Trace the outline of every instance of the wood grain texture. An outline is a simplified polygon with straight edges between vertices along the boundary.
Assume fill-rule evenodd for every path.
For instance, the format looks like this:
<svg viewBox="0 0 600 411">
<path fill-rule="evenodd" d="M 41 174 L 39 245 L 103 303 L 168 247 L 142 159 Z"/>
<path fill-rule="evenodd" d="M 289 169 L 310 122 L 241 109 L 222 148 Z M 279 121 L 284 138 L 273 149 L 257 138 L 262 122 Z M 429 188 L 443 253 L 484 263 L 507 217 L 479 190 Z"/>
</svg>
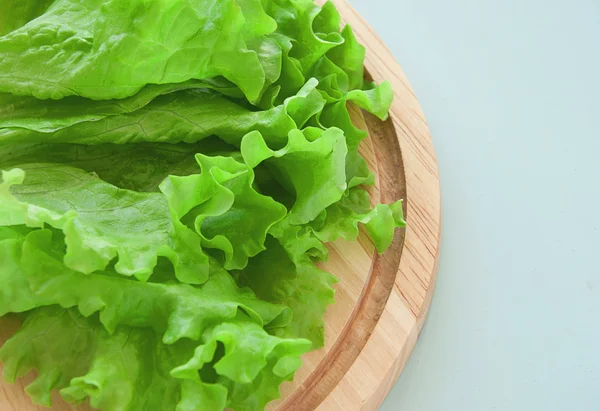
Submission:
<svg viewBox="0 0 600 411">
<path fill-rule="evenodd" d="M 416 343 L 431 301 L 436 275 L 440 236 L 440 192 L 436 161 L 429 132 L 419 104 L 402 70 L 376 34 L 344 0 L 334 0 L 345 22 L 350 23 L 358 39 L 367 49 L 365 66 L 369 75 L 376 81 L 390 80 L 396 94 L 389 119 L 383 122 L 352 107 L 352 116 L 357 125 L 369 132 L 369 137 L 361 146 L 361 152 L 377 176 L 375 186 L 369 189 L 373 203 L 390 203 L 400 198 L 404 199 L 407 229 L 398 231 L 390 250 L 378 256 L 371 241 L 363 232 L 357 242 L 338 241 L 330 246 L 330 259 L 321 266 L 342 280 L 336 286 L 336 304 L 331 306 L 326 313 L 326 345 L 323 349 L 307 354 L 294 382 L 282 385 L 282 399 L 269 405 L 269 411 L 373 411 L 377 409 L 395 382 Z M 32 405 L 23 389 L 33 378 L 32 373 L 14 385 L 0 383 L 0 411 L 39 411 L 48 409 Z M 0 320 L 0 344 L 13 333 L 19 324 L 14 318 Z M 91 410 L 86 404 L 75 408 L 54 395 L 53 411 Z"/>
</svg>

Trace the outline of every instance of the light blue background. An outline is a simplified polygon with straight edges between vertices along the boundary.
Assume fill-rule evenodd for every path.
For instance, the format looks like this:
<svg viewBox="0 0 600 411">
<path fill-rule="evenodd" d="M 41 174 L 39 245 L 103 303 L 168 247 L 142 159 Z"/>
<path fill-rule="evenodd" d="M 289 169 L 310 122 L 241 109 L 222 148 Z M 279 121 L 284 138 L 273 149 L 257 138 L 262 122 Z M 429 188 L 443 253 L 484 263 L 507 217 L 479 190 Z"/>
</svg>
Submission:
<svg viewBox="0 0 600 411">
<path fill-rule="evenodd" d="M 402 65 L 417 94 L 428 119 L 438 157 L 443 193 L 443 240 L 438 283 L 430 315 L 413 356 L 382 410 L 387 411 L 599 411 L 600 403 L 600 0 L 350 0 L 351 4 L 369 21 Z"/>
</svg>

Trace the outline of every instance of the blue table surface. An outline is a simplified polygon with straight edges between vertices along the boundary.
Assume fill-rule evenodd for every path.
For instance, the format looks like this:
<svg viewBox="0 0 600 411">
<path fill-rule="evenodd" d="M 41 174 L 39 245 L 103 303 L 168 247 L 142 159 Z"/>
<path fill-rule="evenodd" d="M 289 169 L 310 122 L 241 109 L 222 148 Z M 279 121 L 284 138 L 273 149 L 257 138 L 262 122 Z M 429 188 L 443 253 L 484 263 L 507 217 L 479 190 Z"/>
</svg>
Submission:
<svg viewBox="0 0 600 411">
<path fill-rule="evenodd" d="M 452 0 L 349 0 L 385 41 L 407 74 L 427 116 L 438 157 L 442 186 L 443 208 L 443 234 L 439 278 L 429 318 L 412 358 L 381 410 L 424 411 L 600 411 L 600 269 L 598 264 L 600 247 L 600 0 Z"/>
</svg>

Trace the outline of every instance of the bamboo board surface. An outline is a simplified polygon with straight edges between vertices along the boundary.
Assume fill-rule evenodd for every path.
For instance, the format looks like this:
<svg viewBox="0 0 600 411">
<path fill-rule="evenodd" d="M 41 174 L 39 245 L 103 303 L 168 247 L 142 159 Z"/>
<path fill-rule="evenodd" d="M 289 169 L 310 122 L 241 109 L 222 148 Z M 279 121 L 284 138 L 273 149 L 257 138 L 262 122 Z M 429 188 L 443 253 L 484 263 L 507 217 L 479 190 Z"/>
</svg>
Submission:
<svg viewBox="0 0 600 411">
<path fill-rule="evenodd" d="M 269 405 L 268 411 L 374 411 L 380 406 L 402 370 L 415 344 L 424 322 L 434 289 L 439 251 L 441 217 L 440 190 L 436 159 L 428 129 L 418 101 L 398 63 L 368 24 L 343 0 L 334 0 L 344 21 L 351 25 L 357 38 L 367 49 L 365 67 L 370 77 L 377 82 L 389 80 L 396 94 L 389 119 L 384 122 L 353 108 L 353 120 L 369 132 L 369 138 L 362 143 L 361 151 L 376 174 L 376 185 L 370 190 L 373 203 L 390 203 L 400 198 L 404 199 L 407 229 L 398 231 L 391 248 L 382 255 L 378 255 L 368 237 L 362 233 L 357 243 L 338 241 L 330 246 L 330 259 L 321 267 L 341 278 L 336 287 L 336 304 L 331 306 L 326 313 L 326 345 L 323 349 L 307 354 L 294 382 L 282 385 L 282 399 Z M 30 374 L 13 386 L 0 382 L 0 411 L 41 411 L 49 408 L 32 405 L 23 389 L 34 377 Z M 0 343 L 8 338 L 19 326 L 14 320 L 4 319 L 0 321 Z M 64 402 L 55 394 L 52 409 L 56 411 L 89 410 L 87 404 L 76 407 Z"/>
</svg>

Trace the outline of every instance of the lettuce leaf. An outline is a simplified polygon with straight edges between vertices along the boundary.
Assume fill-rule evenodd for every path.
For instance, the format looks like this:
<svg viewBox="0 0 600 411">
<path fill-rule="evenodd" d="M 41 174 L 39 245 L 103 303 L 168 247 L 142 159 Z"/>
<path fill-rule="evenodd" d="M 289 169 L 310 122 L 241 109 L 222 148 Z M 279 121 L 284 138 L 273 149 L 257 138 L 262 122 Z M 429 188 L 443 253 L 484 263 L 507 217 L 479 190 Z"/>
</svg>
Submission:
<svg viewBox="0 0 600 411">
<path fill-rule="evenodd" d="M 392 244 L 395 228 L 405 227 L 406 223 L 403 216 L 402 200 L 390 205 L 380 204 L 371 209 L 369 196 L 367 192 L 359 188 L 352 188 L 339 202 L 327 208 L 312 224 L 315 236 L 324 242 L 332 242 L 339 238 L 343 238 L 350 241 L 356 240 L 359 234 L 359 224 L 364 225 L 379 252 L 385 251 Z"/>
<path fill-rule="evenodd" d="M 204 382 L 208 382 L 206 367 L 212 365 L 212 384 L 206 384 L 210 387 L 224 386 L 228 391 L 226 407 L 238 410 L 264 409 L 267 403 L 279 397 L 279 384 L 290 379 L 302 363 L 299 357 L 310 349 L 310 341 L 302 339 L 283 339 L 266 334 L 254 324 L 245 322 L 222 323 L 204 335 L 204 344 L 196 348 L 193 358 L 185 364 L 176 368 L 171 372 L 173 376 L 195 382 L 204 378 Z M 223 352 L 218 361 L 214 362 L 215 356 L 219 351 Z"/>
<path fill-rule="evenodd" d="M 61 252 L 57 252 L 56 243 L 62 241 L 47 230 L 36 230 L 27 235 L 23 243 L 20 267 L 35 297 L 36 306 L 59 305 L 66 308 L 77 307 L 85 317 L 99 312 L 100 320 L 107 330 L 112 332 L 120 325 L 152 328 L 161 333 L 165 343 L 173 343 L 183 338 L 199 339 L 205 329 L 226 319 L 233 319 L 242 313 L 261 325 L 274 328 L 286 325 L 292 319 L 289 307 L 258 300 L 250 289 L 237 287 L 232 277 L 223 269 L 216 270 L 206 283 L 199 287 L 169 281 L 165 283 L 144 283 L 119 276 L 110 271 L 85 275 L 70 269 L 63 264 Z M 0 307 L 0 312 L 6 312 L 5 307 Z M 12 305 L 18 300 L 7 302 Z"/>
<path fill-rule="evenodd" d="M 0 317 L 8 313 L 21 313 L 32 309 L 38 306 L 36 297 L 30 289 L 27 278 L 23 275 L 20 263 L 22 255 L 22 246 L 24 239 L 24 233 L 9 227 L 0 227 L 0 234 Z"/>
<path fill-rule="evenodd" d="M 44 116 L 41 121 L 35 108 L 19 110 L 20 119 L 14 117 L 14 109 L 5 115 L 10 120 L 0 121 L 0 143 L 24 142 L 39 143 L 119 144 L 157 142 L 176 143 L 180 142 L 193 143 L 214 135 L 233 145 L 239 145 L 242 136 L 253 130 L 261 132 L 274 147 L 283 145 L 288 132 L 305 124 L 309 119 L 322 111 L 325 103 L 323 97 L 317 90 L 318 80 L 310 79 L 295 95 L 286 99 L 283 104 L 264 111 L 252 111 L 242 103 L 232 101 L 219 94 L 204 88 L 193 88 L 156 96 L 160 92 L 164 92 L 169 88 L 147 87 L 127 101 L 119 100 L 93 102 L 93 104 L 63 103 L 66 99 L 51 104 L 53 117 Z M 73 110 L 73 105 L 85 108 Z"/>
<path fill-rule="evenodd" d="M 8 33 L 23 26 L 30 21 L 44 13 L 54 0 L 23 1 L 15 0 L 2 0 L 0 3 L 0 9 L 4 10 L 0 16 L 0 36 L 3 36 Z"/>
<path fill-rule="evenodd" d="M 259 298 L 278 304 L 287 305 L 293 313 L 292 320 L 287 326 L 275 329 L 276 335 L 289 337 L 294 336 L 309 339 L 312 343 L 312 349 L 321 348 L 324 344 L 324 329 L 323 316 L 328 305 L 334 303 L 334 290 L 332 286 L 338 281 L 335 277 L 315 267 L 307 253 L 312 249 L 314 244 L 309 244 L 306 250 L 287 251 L 274 237 L 270 237 L 267 242 L 267 250 L 251 260 L 246 268 L 239 273 L 238 284 L 252 288 Z M 287 243 L 298 245 L 298 241 L 292 242 Z"/>
<path fill-rule="evenodd" d="M 54 306 L 36 309 L 27 315 L 21 329 L 0 350 L 0 359 L 5 363 L 4 377 L 11 382 L 35 367 L 39 375 L 26 389 L 36 404 L 51 406 L 51 390 L 58 390 L 67 401 L 80 403 L 89 397 L 91 405 L 100 409 L 131 411 L 142 411 L 150 409 L 189 411 L 199 408 L 222 411 L 227 405 L 239 409 L 247 409 L 279 397 L 278 385 L 291 375 L 301 364 L 300 357 L 309 347 L 308 341 L 283 339 L 271 336 L 258 325 L 243 321 L 221 324 L 206 332 L 200 343 L 190 340 L 183 340 L 171 345 L 164 345 L 157 333 L 151 329 L 120 327 L 110 334 L 92 317 L 86 318 L 74 310 Z M 232 343 L 243 340 L 242 345 Z"/>
<path fill-rule="evenodd" d="M 324 313 L 333 300 L 336 278 L 318 267 L 328 257 L 327 243 L 340 238 L 354 240 L 363 228 L 381 253 L 392 243 L 396 229 L 404 226 L 401 201 L 373 206 L 363 185 L 374 184 L 374 177 L 358 147 L 368 133 L 355 125 L 350 114 L 358 108 L 385 121 L 393 94 L 389 83 L 374 84 L 366 79 L 363 65 L 365 52 L 348 25 L 340 30 L 341 18 L 332 1 L 318 7 L 312 0 L 172 0 L 168 1 L 122 0 L 0 0 L 0 245 L 0 316 L 17 312 L 24 321 L 20 331 L 0 349 L 8 382 L 36 368 L 39 377 L 26 389 L 36 404 L 49 405 L 53 389 L 75 404 L 85 401 L 102 410 L 259 411 L 279 395 L 279 384 L 292 379 L 306 351 L 324 346 Z"/>
<path fill-rule="evenodd" d="M 58 121 L 52 123 L 51 131 L 46 132 L 35 130 L 33 125 L 28 128 L 9 127 L 0 129 L 0 142 L 5 144 L 11 142 L 36 142 L 59 143 L 99 144 L 111 143 L 116 144 L 157 142 L 170 143 L 184 142 L 193 143 L 215 134 L 230 143 L 239 142 L 241 136 L 254 129 L 259 130 L 277 141 L 282 141 L 288 131 L 295 128 L 296 124 L 281 105 L 266 111 L 255 112 L 222 96 L 203 89 L 197 89 L 163 95 L 158 97 L 141 109 L 103 117 L 94 121 L 79 121 L 69 118 L 74 124 L 60 127 Z"/>
<path fill-rule="evenodd" d="M 32 369 L 36 369 L 38 373 L 37 379 L 26 388 L 34 403 L 51 406 L 51 390 L 60 389 L 68 385 L 69 381 L 85 372 L 91 360 L 96 344 L 97 330 L 90 326 L 89 322 L 75 311 L 68 311 L 55 306 L 41 309 L 37 309 L 27 314 L 20 330 L 0 348 L 0 358 L 4 365 L 4 378 L 9 382 L 14 383 L 17 378 L 22 376 Z"/>
<path fill-rule="evenodd" d="M 107 144 L 93 146 L 73 144 L 31 143 L 0 145 L 0 156 L 4 168 L 9 169 L 25 164 L 40 163 L 61 164 L 94 173 L 102 180 L 120 188 L 141 192 L 158 192 L 160 183 L 170 175 L 183 176 L 200 172 L 195 156 L 199 153 L 214 155 L 230 155 L 236 149 L 216 138 L 210 138 L 199 143 L 193 144 L 179 144 L 153 143 L 117 145 Z"/>
<path fill-rule="evenodd" d="M 253 188 L 254 176 L 253 169 L 231 157 L 207 156 L 198 154 L 196 158 L 202 170 L 201 174 L 182 177 L 170 176 L 161 185 L 161 189 L 169 202 L 176 217 L 181 220 L 185 218 L 200 236 L 204 247 L 221 250 L 224 254 L 224 269 L 243 269 L 247 264 L 248 258 L 256 255 L 265 249 L 264 244 L 268 230 L 287 215 L 287 208 L 271 198 L 260 194 Z M 240 225 L 240 221 L 246 221 L 245 225 Z"/>
<path fill-rule="evenodd" d="M 114 258 L 119 257 L 114 270 L 124 275 L 131 275 L 143 281 L 149 280 L 159 255 L 166 257 L 173 263 L 178 278 L 184 282 L 197 284 L 206 281 L 209 271 L 208 257 L 201 249 L 200 238 L 171 215 L 166 199 L 161 193 L 139 193 L 120 189 L 104 182 L 88 172 L 71 167 L 54 164 L 34 163 L 2 173 L 3 181 L 0 185 L 0 207 L 7 211 L 0 214 L 0 226 L 25 225 L 32 227 L 42 227 L 47 224 L 63 231 L 67 248 L 65 262 L 68 267 L 86 273 L 104 269 Z"/>
<path fill-rule="evenodd" d="M 243 138 L 240 149 L 245 162 L 252 168 L 264 162 L 271 170 L 282 185 L 295 194 L 295 202 L 287 218 L 293 224 L 303 224 L 311 221 L 319 215 L 325 207 L 338 201 L 346 190 L 346 180 L 344 167 L 347 150 L 343 133 L 338 129 L 332 128 L 325 131 L 314 129 L 310 129 L 303 132 L 293 129 L 288 136 L 288 144 L 282 149 L 275 151 L 269 148 L 263 136 L 257 131 L 249 133 Z"/>
<path fill-rule="evenodd" d="M 110 116 L 128 113 L 141 109 L 147 105 L 158 96 L 182 90 L 198 88 L 211 88 L 209 84 L 198 81 L 190 81 L 182 83 L 159 85 L 149 85 L 131 97 L 119 100 L 90 100 L 76 96 L 72 96 L 56 101 L 49 102 L 29 96 L 23 96 L 8 94 L 0 94 L 0 118 L 0 128 L 19 128 L 48 133 L 79 123 L 89 121 L 97 121 Z"/>
<path fill-rule="evenodd" d="M 191 2 L 181 0 L 149 3 L 139 0 L 133 0 L 126 3 L 116 0 L 107 1 L 91 0 L 55 0 L 46 12 L 21 27 L 0 37 L 0 91 L 17 95 L 31 95 L 40 99 L 58 99 L 74 95 L 95 99 L 118 99 L 132 96 L 147 84 L 180 83 L 188 80 L 223 76 L 237 85 L 251 101 L 257 99 L 266 80 L 265 72 L 256 52 L 248 48 L 248 42 L 275 30 L 277 24 L 263 11 L 260 0 L 226 1 L 198 0 Z M 41 61 L 53 61 L 50 65 L 35 64 Z"/>
<path fill-rule="evenodd" d="M 339 31 L 340 20 L 339 15 L 332 4 L 328 4 L 322 9 L 311 0 L 276 0 L 268 3 L 267 11 L 277 23 L 277 32 L 295 40 L 295 45 L 290 52 L 290 56 L 297 60 L 303 72 L 307 73 L 320 57 L 336 46 L 343 44 L 344 40 Z"/>
</svg>

